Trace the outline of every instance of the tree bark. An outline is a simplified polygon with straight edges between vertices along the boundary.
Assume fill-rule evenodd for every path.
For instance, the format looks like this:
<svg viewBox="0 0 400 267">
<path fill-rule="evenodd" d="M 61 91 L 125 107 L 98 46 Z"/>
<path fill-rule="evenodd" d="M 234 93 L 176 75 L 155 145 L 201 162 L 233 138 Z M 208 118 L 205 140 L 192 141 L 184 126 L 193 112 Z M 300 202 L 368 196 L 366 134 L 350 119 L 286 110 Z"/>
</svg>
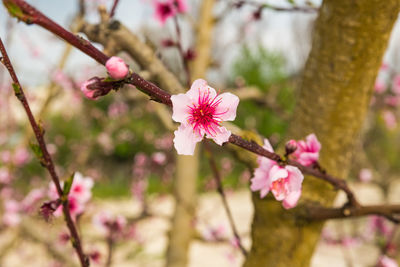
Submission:
<svg viewBox="0 0 400 267">
<path fill-rule="evenodd" d="M 190 245 L 193 236 L 196 199 L 196 190 L 198 174 L 199 148 L 200 144 L 197 144 L 195 156 L 177 156 L 177 170 L 174 183 L 174 193 L 176 201 L 175 210 L 170 233 L 169 245 L 168 245 L 166 266 L 175 267 L 186 267 L 188 264 L 188 257 Z M 200 78 L 204 78 L 210 61 L 210 55 L 214 22 L 212 12 L 214 4 L 214 0 L 204 0 L 200 11 L 196 41 L 195 51 L 197 56 L 190 66 L 190 75 L 193 80 Z"/>
<path fill-rule="evenodd" d="M 316 133 L 322 145 L 320 163 L 332 174 L 345 178 L 348 173 L 355 142 L 360 135 L 360 129 L 364 120 L 373 90 L 373 85 L 383 57 L 393 25 L 397 18 L 400 7 L 399 0 L 382 1 L 378 0 L 325 0 L 322 5 L 315 25 L 312 43 L 312 49 L 301 78 L 299 99 L 289 131 L 289 138 L 301 139 L 312 132 Z M 288 212 L 282 208 L 280 203 L 272 198 L 260 199 L 258 194 L 253 194 L 255 212 L 252 228 L 253 245 L 249 256 L 245 263 L 245 267 L 258 266 L 309 266 L 314 249 L 319 239 L 322 223 L 301 221 L 298 216 L 307 212 L 302 204 L 311 202 L 328 206 L 332 204 L 336 194 L 330 185 L 309 177 L 305 177 L 300 206 Z"/>
</svg>

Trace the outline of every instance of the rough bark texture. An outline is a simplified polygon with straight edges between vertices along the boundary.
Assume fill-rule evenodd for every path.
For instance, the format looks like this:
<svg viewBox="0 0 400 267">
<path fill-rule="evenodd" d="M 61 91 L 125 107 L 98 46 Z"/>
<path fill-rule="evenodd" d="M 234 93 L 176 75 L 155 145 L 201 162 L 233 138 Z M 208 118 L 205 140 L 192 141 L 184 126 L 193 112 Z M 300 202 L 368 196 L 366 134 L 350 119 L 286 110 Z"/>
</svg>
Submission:
<svg viewBox="0 0 400 267">
<path fill-rule="evenodd" d="M 315 132 L 322 144 L 320 163 L 331 173 L 340 177 L 347 177 L 355 142 L 358 137 L 369 104 L 373 86 L 389 37 L 393 25 L 400 9 L 399 1 L 391 0 L 386 1 L 376 0 L 326 0 L 322 5 L 319 16 L 315 24 L 312 47 L 300 84 L 300 94 L 295 114 L 289 133 L 291 138 L 303 138 L 311 132 Z M 320 234 L 322 223 L 300 221 L 297 214 L 307 212 L 302 206 L 286 212 L 278 201 L 268 198 L 260 201 L 259 194 L 253 194 L 255 213 L 252 228 L 253 245 L 249 256 L 244 266 L 248 267 L 275 266 L 309 266 L 312 255 Z M 312 202 L 330 206 L 336 194 L 328 184 L 306 176 L 303 188 L 302 202 Z"/>
</svg>

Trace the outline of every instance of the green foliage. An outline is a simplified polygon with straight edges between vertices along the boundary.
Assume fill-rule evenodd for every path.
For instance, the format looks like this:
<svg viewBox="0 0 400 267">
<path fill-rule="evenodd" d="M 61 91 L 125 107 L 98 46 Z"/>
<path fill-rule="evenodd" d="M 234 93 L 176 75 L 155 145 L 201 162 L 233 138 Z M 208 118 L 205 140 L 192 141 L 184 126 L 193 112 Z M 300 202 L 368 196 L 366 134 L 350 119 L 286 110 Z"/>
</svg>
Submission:
<svg viewBox="0 0 400 267">
<path fill-rule="evenodd" d="M 269 137 L 274 134 L 282 137 L 286 132 L 288 124 L 287 119 L 284 115 L 288 115 L 292 112 L 295 102 L 294 90 L 288 81 L 289 78 L 285 69 L 285 61 L 283 56 L 269 51 L 259 45 L 255 49 L 251 49 L 247 46 L 244 46 L 240 55 L 234 64 L 232 73 L 234 78 L 239 77 L 243 78 L 247 86 L 255 86 L 262 92 L 265 99 L 254 99 L 242 101 L 238 108 L 238 114 L 235 123 L 243 128 L 257 131 L 264 136 Z M 280 107 L 278 111 L 266 105 L 266 99 Z"/>
</svg>

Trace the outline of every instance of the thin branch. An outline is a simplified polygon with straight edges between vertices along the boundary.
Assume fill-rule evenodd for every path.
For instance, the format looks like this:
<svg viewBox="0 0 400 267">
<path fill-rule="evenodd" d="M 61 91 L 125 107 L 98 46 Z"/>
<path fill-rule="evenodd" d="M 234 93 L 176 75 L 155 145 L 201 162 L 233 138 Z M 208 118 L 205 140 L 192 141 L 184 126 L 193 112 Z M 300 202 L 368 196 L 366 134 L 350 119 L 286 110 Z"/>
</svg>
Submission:
<svg viewBox="0 0 400 267">
<path fill-rule="evenodd" d="M 182 46 L 181 30 L 179 25 L 178 18 L 176 15 L 174 18 L 175 29 L 176 29 L 177 40 L 176 44 L 182 61 L 183 66 L 186 76 L 187 85 L 189 86 L 191 81 L 190 72 L 187 57 L 186 59 L 185 53 Z"/>
<path fill-rule="evenodd" d="M 109 17 L 112 18 L 114 17 L 117 6 L 118 6 L 119 0 L 114 0 L 113 6 L 112 6 Z"/>
<path fill-rule="evenodd" d="M 328 208 L 316 206 L 307 206 L 307 212 L 306 217 L 313 220 L 341 219 L 346 218 L 358 217 L 370 215 L 377 215 L 382 216 L 395 223 L 399 223 L 400 219 L 397 217 L 395 217 L 395 214 L 400 214 L 400 205 L 367 205 L 365 206 L 361 205 L 355 208 L 350 205 L 345 205 L 339 208 Z"/>
<path fill-rule="evenodd" d="M 44 131 L 37 123 L 33 115 L 26 97 L 9 58 L 1 38 L 0 39 L 0 51 L 3 57 L 1 61 L 8 71 L 13 81 L 13 85 L 16 96 L 21 103 L 27 115 L 42 153 L 41 162 L 48 171 L 55 186 L 60 199 L 62 199 L 62 207 L 66 223 L 71 235 L 71 239 L 82 266 L 87 267 L 89 266 L 89 258 L 84 254 L 79 236 L 69 210 L 69 204 L 67 199 L 63 199 L 63 191 L 61 187 L 60 180 L 57 173 L 52 159 L 47 149 L 43 134 L 44 136 Z"/>
<path fill-rule="evenodd" d="M 240 235 L 239 234 L 234 221 L 231 210 L 230 210 L 226 197 L 223 187 L 221 176 L 211 150 L 209 146 L 207 141 L 203 143 L 207 153 L 206 154 L 209 160 L 209 163 L 212 171 L 214 175 L 214 177 L 217 187 L 217 191 L 221 197 L 222 202 L 228 218 L 231 228 L 236 240 L 239 247 L 242 253 L 246 258 L 248 254 L 248 252 L 247 251 L 242 244 Z"/>
</svg>

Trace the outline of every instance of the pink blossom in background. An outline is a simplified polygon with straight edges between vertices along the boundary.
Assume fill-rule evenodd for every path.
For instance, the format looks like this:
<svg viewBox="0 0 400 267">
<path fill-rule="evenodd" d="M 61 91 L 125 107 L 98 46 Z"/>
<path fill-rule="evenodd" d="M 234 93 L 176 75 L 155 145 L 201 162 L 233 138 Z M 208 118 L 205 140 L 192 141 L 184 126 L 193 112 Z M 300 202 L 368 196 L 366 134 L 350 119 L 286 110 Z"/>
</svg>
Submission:
<svg viewBox="0 0 400 267">
<path fill-rule="evenodd" d="M 127 225 L 127 221 L 125 217 L 120 215 L 115 216 L 110 214 L 109 212 L 102 211 L 94 216 L 92 221 L 95 226 L 104 234 L 114 239 L 123 237 L 125 228 Z"/>
<path fill-rule="evenodd" d="M 147 180 L 143 179 L 138 179 L 140 180 L 134 180 L 132 183 L 131 188 L 131 192 L 134 198 L 135 198 L 139 201 L 143 202 L 146 190 L 147 190 L 148 184 Z"/>
<path fill-rule="evenodd" d="M 177 10 L 174 4 L 174 0 L 170 0 L 164 1 L 154 0 L 153 3 L 155 11 L 154 17 L 163 26 L 168 19 L 168 18 L 176 16 Z"/>
<path fill-rule="evenodd" d="M 217 226 L 208 226 L 201 231 L 201 234 L 204 239 L 208 241 L 218 241 L 224 239 L 224 237 L 226 233 L 226 229 L 224 225 L 220 224 Z"/>
<path fill-rule="evenodd" d="M 370 169 L 364 168 L 360 170 L 359 176 L 359 180 L 362 182 L 370 182 L 372 179 L 372 171 Z"/>
<path fill-rule="evenodd" d="M 0 159 L 2 163 L 10 163 L 12 159 L 12 155 L 10 151 L 9 150 L 5 150 L 1 152 L 0 155 Z"/>
<path fill-rule="evenodd" d="M 28 162 L 30 158 L 30 155 L 28 151 L 25 147 L 18 147 L 14 152 L 13 159 L 13 163 L 17 166 L 21 166 Z"/>
<path fill-rule="evenodd" d="M 5 167 L 1 167 L 0 170 L 0 183 L 3 184 L 9 184 L 11 182 L 12 178 L 12 176 L 9 170 Z"/>
<path fill-rule="evenodd" d="M 188 8 L 187 4 L 187 0 L 174 0 L 174 3 L 176 7 L 178 13 L 183 13 L 187 12 Z"/>
<path fill-rule="evenodd" d="M 318 140 L 315 134 L 311 134 L 306 137 L 306 141 L 301 140 L 297 142 L 297 148 L 292 155 L 293 155 L 294 159 L 295 160 L 301 164 L 307 166 L 309 166 L 318 161 L 319 157 L 319 152 L 321 148 L 321 145 Z"/>
<path fill-rule="evenodd" d="M 68 232 L 61 232 L 59 235 L 58 240 L 61 245 L 66 245 L 69 241 L 71 237 L 70 236 Z"/>
<path fill-rule="evenodd" d="M 389 130 L 391 130 L 395 129 L 397 125 L 397 121 L 395 116 L 393 112 L 388 110 L 384 110 L 382 114 L 384 122 L 386 126 Z"/>
<path fill-rule="evenodd" d="M 97 250 L 93 250 L 89 253 L 89 257 L 91 261 L 92 262 L 96 264 L 100 264 L 101 260 L 101 253 Z"/>
<path fill-rule="evenodd" d="M 400 95 L 400 75 L 398 75 L 400 74 L 396 75 L 393 79 L 391 90 L 394 94 L 399 95 Z"/>
<path fill-rule="evenodd" d="M 221 145 L 229 140 L 231 132 L 221 125 L 221 121 L 233 121 L 236 116 L 236 111 L 239 101 L 238 97 L 230 93 L 217 94 L 214 88 L 210 87 L 205 80 L 199 79 L 194 81 L 189 91 L 185 94 L 172 95 L 171 99 L 173 107 L 173 111 L 172 120 L 182 123 L 175 132 L 174 144 L 178 154 L 185 155 L 193 155 L 195 149 L 196 143 L 201 141 L 205 136 L 214 140 L 219 145 Z"/>
<path fill-rule="evenodd" d="M 298 168 L 293 166 L 280 166 L 276 162 L 265 157 L 259 156 L 257 159 L 259 167 L 255 170 L 253 178 L 251 180 L 251 185 L 250 187 L 253 192 L 260 191 L 260 197 L 263 198 L 267 195 L 271 190 L 276 200 L 283 201 L 283 206 L 286 210 L 296 206 L 301 194 L 302 184 L 304 177 Z M 272 147 L 267 139 L 264 139 L 264 148 L 272 153 L 273 151 Z"/>
<path fill-rule="evenodd" d="M 385 97 L 384 101 L 386 102 L 384 103 L 390 106 L 395 107 L 399 106 L 400 102 L 400 95 L 398 96 L 389 96 Z"/>
<path fill-rule="evenodd" d="M 77 172 L 74 175 L 73 184 L 72 184 L 70 192 L 68 196 L 69 206 L 70 211 L 72 216 L 75 217 L 83 212 L 88 201 L 91 199 L 92 195 L 91 190 L 94 184 L 92 177 L 84 177 L 81 173 Z M 49 186 L 48 195 L 51 200 L 55 200 L 59 198 L 55 185 L 51 182 Z M 54 213 L 55 216 L 60 216 L 62 213 L 62 208 L 60 205 Z M 60 185 L 63 186 L 63 181 Z"/>
<path fill-rule="evenodd" d="M 125 114 L 129 109 L 128 105 L 123 102 L 115 102 L 111 104 L 108 109 L 108 116 L 113 117 L 117 117 Z"/>
<path fill-rule="evenodd" d="M 154 162 L 159 165 L 164 165 L 166 161 L 166 157 L 167 158 L 165 153 L 161 152 L 157 152 L 153 153 L 151 157 L 153 161 Z"/>
<path fill-rule="evenodd" d="M 42 189 L 34 189 L 30 191 L 23 200 L 22 199 L 21 206 L 23 211 L 29 213 L 35 210 L 36 203 L 37 204 L 38 204 L 40 200 L 44 198 L 45 194 L 44 190 Z"/>
<path fill-rule="evenodd" d="M 60 69 L 56 69 L 52 74 L 52 77 L 53 81 L 64 89 L 71 90 L 74 86 L 69 77 Z"/>
<path fill-rule="evenodd" d="M 386 86 L 385 82 L 381 80 L 378 78 L 375 83 L 374 87 L 375 93 L 380 94 L 386 91 Z"/>
<path fill-rule="evenodd" d="M 397 262 L 393 259 L 385 255 L 382 255 L 378 260 L 377 267 L 398 267 L 398 266 Z"/>
<path fill-rule="evenodd" d="M 378 234 L 386 238 L 389 238 L 392 232 L 392 230 L 385 218 L 384 218 L 380 216 L 372 215 L 374 216 L 369 216 L 369 219 L 366 233 L 368 234 L 367 238 L 369 238 L 374 235 Z"/>
<path fill-rule="evenodd" d="M 99 97 L 94 97 L 96 90 L 89 89 L 88 86 L 94 83 L 95 83 L 95 81 L 94 79 L 90 79 L 90 80 L 85 81 L 81 86 L 80 88 L 83 93 L 87 99 L 95 100 Z"/>
<path fill-rule="evenodd" d="M 129 71 L 128 65 L 125 63 L 123 59 L 115 56 L 114 56 L 107 60 L 107 61 L 105 65 L 108 72 L 110 76 L 114 79 L 118 80 L 123 79 L 128 75 Z"/>
<path fill-rule="evenodd" d="M 4 203 L 4 212 L 2 220 L 4 224 L 11 227 L 16 226 L 20 223 L 21 219 L 19 212 L 20 210 L 20 205 L 17 201 L 13 200 L 6 200 Z"/>
</svg>

